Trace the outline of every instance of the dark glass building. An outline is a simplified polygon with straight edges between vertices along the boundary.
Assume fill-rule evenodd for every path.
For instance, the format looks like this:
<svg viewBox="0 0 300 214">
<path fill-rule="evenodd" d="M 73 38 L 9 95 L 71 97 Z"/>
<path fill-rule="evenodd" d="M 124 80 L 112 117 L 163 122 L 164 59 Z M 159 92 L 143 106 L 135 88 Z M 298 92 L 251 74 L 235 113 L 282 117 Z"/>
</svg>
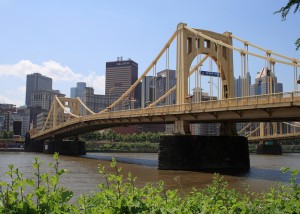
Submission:
<svg viewBox="0 0 300 214">
<path fill-rule="evenodd" d="M 33 91 L 44 90 L 52 90 L 52 79 L 48 77 L 42 75 L 38 73 L 35 73 L 27 75 L 26 86 L 26 98 L 25 103 L 27 106 L 31 106 L 31 96 Z"/>
<path fill-rule="evenodd" d="M 123 61 L 122 57 L 118 57 L 117 61 L 110 62 L 106 62 L 106 68 L 105 95 L 109 97 L 120 97 L 123 93 L 127 91 L 130 86 L 135 83 L 138 78 L 138 64 L 132 60 L 131 59 L 125 60 Z M 139 84 L 132 93 L 128 96 L 127 100 L 135 100 L 134 103 L 134 108 L 139 108 L 140 106 L 141 94 L 141 85 Z M 122 104 L 119 104 L 115 110 L 119 110 L 123 108 Z"/>
</svg>

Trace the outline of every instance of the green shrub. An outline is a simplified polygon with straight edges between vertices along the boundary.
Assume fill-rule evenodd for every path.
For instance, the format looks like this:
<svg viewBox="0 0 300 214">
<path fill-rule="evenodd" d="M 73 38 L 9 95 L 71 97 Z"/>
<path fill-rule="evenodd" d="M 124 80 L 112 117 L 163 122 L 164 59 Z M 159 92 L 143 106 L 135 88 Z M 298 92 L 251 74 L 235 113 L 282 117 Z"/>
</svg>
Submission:
<svg viewBox="0 0 300 214">
<path fill-rule="evenodd" d="M 9 171 L 5 173 L 10 177 L 12 183 L 0 182 L 0 213 L 48 213 L 69 213 L 71 205 L 67 203 L 71 198 L 73 194 L 72 192 L 58 186 L 59 178 L 62 174 L 66 173 L 66 169 L 59 169 L 59 164 L 58 153 L 53 155 L 54 162 L 49 164 L 49 167 L 55 171 L 52 175 L 48 173 L 41 173 L 41 166 L 42 162 L 36 157 L 34 158 L 33 167 L 34 171 L 33 174 L 35 179 L 24 178 L 22 173 L 13 165 L 9 165 Z M 30 193 L 30 188 L 33 189 Z"/>
<path fill-rule="evenodd" d="M 166 190 L 162 181 L 160 181 L 156 184 L 147 184 L 140 188 L 136 187 L 135 182 L 137 178 L 130 173 L 125 177 L 122 173 L 122 168 L 118 167 L 114 158 L 109 166 L 114 170 L 114 173 L 107 174 L 104 166 L 98 165 L 99 172 L 103 177 L 105 182 L 98 185 L 98 191 L 91 195 L 82 195 L 77 199 L 76 203 L 71 203 L 72 192 L 63 188 L 58 186 L 59 182 L 59 177 L 67 171 L 63 169 L 59 169 L 59 163 L 58 154 L 53 154 L 54 161 L 48 165 L 52 169 L 53 173 L 41 173 L 41 163 L 37 157 L 33 161 L 34 179 L 26 179 L 13 165 L 9 165 L 9 170 L 6 174 L 12 179 L 10 183 L 0 182 L 0 213 L 91 213 L 201 213 L 300 213 L 300 186 L 296 183 L 297 170 L 283 169 L 283 173 L 291 173 L 289 184 L 285 185 L 278 183 L 277 187 L 272 187 L 268 192 L 257 194 L 247 191 L 241 193 L 233 189 L 228 188 L 228 184 L 222 177 L 217 174 L 214 175 L 212 183 L 205 188 L 200 190 L 194 189 L 188 194 L 184 195 L 179 193 L 178 190 Z"/>
</svg>

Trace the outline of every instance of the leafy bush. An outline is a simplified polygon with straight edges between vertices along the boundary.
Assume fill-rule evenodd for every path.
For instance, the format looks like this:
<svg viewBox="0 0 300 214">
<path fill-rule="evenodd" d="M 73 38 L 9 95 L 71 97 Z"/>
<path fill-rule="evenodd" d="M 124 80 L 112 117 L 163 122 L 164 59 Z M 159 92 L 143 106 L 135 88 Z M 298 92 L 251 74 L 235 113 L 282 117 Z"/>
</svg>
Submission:
<svg viewBox="0 0 300 214">
<path fill-rule="evenodd" d="M 35 157 L 33 165 L 35 179 L 25 179 L 18 169 L 9 164 L 9 170 L 6 174 L 11 178 L 11 183 L 0 182 L 0 213 L 300 213 L 300 186 L 296 183 L 297 170 L 283 169 L 283 173 L 291 173 L 289 185 L 285 185 L 278 183 L 278 186 L 270 188 L 270 191 L 258 194 L 248 191 L 241 193 L 233 189 L 228 188 L 228 183 L 220 176 L 215 173 L 212 183 L 202 190 L 193 189 L 189 194 L 183 195 L 176 190 L 166 190 L 163 181 L 160 181 L 156 184 L 147 184 L 143 187 L 139 188 L 134 185 L 137 178 L 130 173 L 125 177 L 114 159 L 113 159 L 109 166 L 114 169 L 114 173 L 107 174 L 104 166 L 98 165 L 99 173 L 104 177 L 105 182 L 98 185 L 98 192 L 91 195 L 81 195 L 74 204 L 70 203 L 72 192 L 58 186 L 60 176 L 67 171 L 63 169 L 59 169 L 59 162 L 58 155 L 54 154 L 54 162 L 48 166 L 54 171 L 52 175 L 40 172 L 40 167 L 42 163 Z M 31 192 L 29 188 L 34 188 Z"/>
<path fill-rule="evenodd" d="M 67 203 L 71 198 L 73 194 L 72 192 L 58 186 L 60 176 L 67 171 L 64 169 L 59 169 L 59 164 L 58 153 L 53 155 L 54 162 L 49 164 L 49 167 L 53 169 L 54 171 L 53 175 L 46 173 L 41 173 L 41 166 L 42 162 L 36 157 L 34 158 L 33 167 L 34 171 L 33 174 L 36 179 L 24 178 L 22 173 L 13 165 L 9 165 L 9 171 L 5 173 L 10 177 L 12 183 L 0 182 L 0 213 L 51 213 L 49 212 L 58 213 L 69 213 L 71 205 Z M 29 188 L 33 189 L 31 193 Z"/>
</svg>

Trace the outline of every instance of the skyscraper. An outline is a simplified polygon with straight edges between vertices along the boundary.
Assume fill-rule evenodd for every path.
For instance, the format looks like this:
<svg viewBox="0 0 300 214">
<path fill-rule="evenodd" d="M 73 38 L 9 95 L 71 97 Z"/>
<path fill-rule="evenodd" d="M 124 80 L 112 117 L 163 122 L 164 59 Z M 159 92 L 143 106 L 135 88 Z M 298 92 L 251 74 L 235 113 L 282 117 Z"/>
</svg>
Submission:
<svg viewBox="0 0 300 214">
<path fill-rule="evenodd" d="M 31 98 L 31 106 L 39 106 L 43 109 L 49 111 L 51 107 L 53 100 L 55 96 L 60 97 L 65 97 L 65 95 L 60 93 L 60 91 L 58 90 L 39 90 L 35 91 L 32 91 Z"/>
<path fill-rule="evenodd" d="M 247 72 L 246 78 L 242 78 L 240 75 L 237 79 L 234 80 L 235 88 L 235 92 L 234 90 L 235 97 L 249 96 L 250 94 L 251 77 L 249 72 Z"/>
<path fill-rule="evenodd" d="M 153 94 L 155 93 L 154 82 L 156 78 L 157 77 L 149 76 L 145 76 L 142 81 L 141 90 L 141 106 L 142 108 L 146 107 L 155 100 Z"/>
<path fill-rule="evenodd" d="M 130 86 L 135 83 L 135 82 L 138 78 L 138 64 L 132 60 L 130 59 L 123 61 L 122 57 L 118 57 L 118 61 L 106 62 L 106 72 L 105 91 L 105 95 L 109 97 L 113 96 L 116 97 L 120 97 L 123 93 L 127 91 Z M 135 100 L 134 106 L 138 108 L 141 98 L 141 87 L 139 84 L 135 89 L 130 95 L 129 99 L 134 100 Z M 121 109 L 122 107 L 120 104 L 117 108 L 117 109 Z"/>
<path fill-rule="evenodd" d="M 266 67 L 264 68 L 263 68 L 261 72 L 258 72 L 255 81 L 255 83 L 250 86 L 250 95 L 259 95 L 266 94 L 283 92 L 283 84 L 277 82 L 277 77 Z"/>
<path fill-rule="evenodd" d="M 44 90 L 52 90 L 52 79 L 48 77 L 42 75 L 38 73 L 35 73 L 27 75 L 26 86 L 26 98 L 25 103 L 27 106 L 31 106 L 31 96 L 33 91 Z"/>
<path fill-rule="evenodd" d="M 84 82 L 77 82 L 77 86 L 76 87 L 72 87 L 70 93 L 70 97 L 72 98 L 76 98 L 78 97 L 82 100 L 85 88 L 86 87 L 86 83 Z"/>
<path fill-rule="evenodd" d="M 176 85 L 176 71 L 174 70 L 169 70 L 165 69 L 167 70 L 163 70 L 157 73 L 156 86 L 156 95 L 157 99 L 162 96 Z M 162 101 L 162 105 L 171 105 L 176 103 L 176 92 L 172 92 L 167 98 Z"/>
</svg>

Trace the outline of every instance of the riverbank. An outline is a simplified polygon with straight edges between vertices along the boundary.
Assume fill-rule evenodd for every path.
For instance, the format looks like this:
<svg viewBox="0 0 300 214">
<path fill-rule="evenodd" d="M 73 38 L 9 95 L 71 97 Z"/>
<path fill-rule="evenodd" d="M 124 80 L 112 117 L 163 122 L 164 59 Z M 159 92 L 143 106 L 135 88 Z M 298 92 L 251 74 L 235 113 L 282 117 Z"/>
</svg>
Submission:
<svg viewBox="0 0 300 214">
<path fill-rule="evenodd" d="M 120 142 L 100 141 L 87 141 L 86 144 L 86 151 L 89 152 L 124 152 L 151 153 L 158 153 L 159 143 L 141 142 L 143 143 L 136 142 L 132 143 L 124 142 Z"/>
<path fill-rule="evenodd" d="M 300 145 L 282 145 L 282 152 L 285 153 L 300 153 Z M 249 153 L 255 154 L 256 152 L 256 145 L 258 144 L 250 144 L 248 145 L 249 149 Z"/>
<path fill-rule="evenodd" d="M 121 142 L 99 141 L 87 141 L 86 144 L 86 151 L 89 152 L 130 152 L 135 153 L 133 152 L 144 153 L 157 153 L 159 148 L 159 143 L 145 142 L 139 143 L 141 142 Z M 283 153 L 300 153 L 300 145 L 282 145 L 282 149 Z M 256 145 L 258 144 L 249 144 L 249 153 L 254 154 L 256 153 Z"/>
</svg>

